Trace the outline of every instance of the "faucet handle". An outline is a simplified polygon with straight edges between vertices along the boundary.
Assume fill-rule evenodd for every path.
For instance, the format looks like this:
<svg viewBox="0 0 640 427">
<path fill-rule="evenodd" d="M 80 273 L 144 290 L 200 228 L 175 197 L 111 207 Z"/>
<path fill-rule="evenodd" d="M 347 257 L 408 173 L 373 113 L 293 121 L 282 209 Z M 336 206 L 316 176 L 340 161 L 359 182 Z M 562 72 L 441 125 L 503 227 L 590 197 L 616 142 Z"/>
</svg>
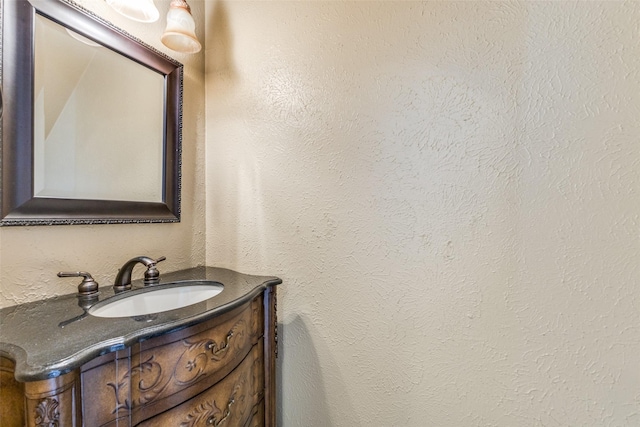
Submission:
<svg viewBox="0 0 640 427">
<path fill-rule="evenodd" d="M 144 274 L 144 281 L 143 279 L 144 286 L 153 285 L 159 284 L 160 280 L 160 273 L 157 268 L 157 264 L 167 259 L 165 256 L 161 256 L 161 257 L 155 260 L 154 262 L 147 265 L 147 269 Z"/>
<path fill-rule="evenodd" d="M 78 291 L 79 295 L 83 296 L 87 296 L 99 293 L 98 292 L 98 284 L 92 277 L 88 272 L 60 272 L 56 275 L 61 278 L 66 277 L 83 277 L 82 282 L 78 286 Z"/>
</svg>

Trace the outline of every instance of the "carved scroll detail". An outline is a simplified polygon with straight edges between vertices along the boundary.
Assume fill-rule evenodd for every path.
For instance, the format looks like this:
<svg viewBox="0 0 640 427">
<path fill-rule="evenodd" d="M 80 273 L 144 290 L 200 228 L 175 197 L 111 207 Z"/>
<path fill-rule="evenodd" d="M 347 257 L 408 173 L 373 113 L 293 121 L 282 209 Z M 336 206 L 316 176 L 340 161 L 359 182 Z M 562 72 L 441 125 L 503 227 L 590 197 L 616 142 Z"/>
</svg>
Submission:
<svg viewBox="0 0 640 427">
<path fill-rule="evenodd" d="M 147 359 L 134 367 L 128 372 L 123 377 L 117 384 L 111 382 L 106 384 L 114 390 L 116 401 L 116 407 L 111 413 L 116 413 L 121 410 L 131 410 L 133 405 L 128 398 L 130 384 L 136 379 L 138 384 L 133 384 L 141 394 L 134 404 L 143 404 L 152 400 L 165 389 L 169 382 L 162 384 L 163 374 L 162 366 L 154 360 L 153 354 Z"/>
<path fill-rule="evenodd" d="M 217 427 L 222 426 L 232 415 L 232 408 L 237 406 L 238 410 L 234 415 L 243 415 L 246 409 L 244 403 L 246 400 L 246 378 L 243 376 L 235 385 L 223 412 L 217 405 L 215 399 L 211 401 L 207 401 L 199 405 L 197 408 L 187 415 L 186 420 L 181 423 L 179 427 L 192 427 L 200 425 L 205 425 Z"/>
<path fill-rule="evenodd" d="M 174 371 L 174 375 L 178 384 L 183 385 L 188 385 L 194 383 L 207 373 L 207 366 L 210 361 L 219 362 L 225 359 L 229 353 L 231 349 L 240 347 L 233 347 L 234 343 L 242 344 L 244 336 L 247 332 L 247 326 L 245 321 L 241 319 L 236 323 L 227 334 L 224 341 L 218 343 L 210 339 L 201 340 L 196 342 L 191 342 L 185 339 L 184 343 L 188 348 L 181 356 Z"/>
<path fill-rule="evenodd" d="M 232 349 L 241 348 L 244 336 L 248 333 L 246 321 L 240 318 L 229 331 L 224 340 L 218 343 L 211 339 L 205 339 L 194 342 L 187 339 L 182 342 L 187 347 L 178 358 L 169 375 L 164 375 L 167 370 L 163 371 L 161 364 L 156 361 L 153 355 L 140 364 L 133 367 L 117 383 L 111 382 L 106 385 L 112 388 L 116 398 L 116 406 L 112 413 L 116 413 L 121 410 L 129 411 L 134 407 L 154 401 L 172 382 L 181 386 L 189 386 L 208 374 L 209 362 L 219 362 L 225 359 Z M 129 387 L 135 388 L 139 393 L 133 401 L 129 401 Z"/>
<path fill-rule="evenodd" d="M 36 415 L 35 419 L 36 427 L 60 427 L 60 415 L 58 410 L 59 404 L 58 400 L 54 398 L 47 398 L 41 400 L 38 404 L 35 409 Z"/>
</svg>

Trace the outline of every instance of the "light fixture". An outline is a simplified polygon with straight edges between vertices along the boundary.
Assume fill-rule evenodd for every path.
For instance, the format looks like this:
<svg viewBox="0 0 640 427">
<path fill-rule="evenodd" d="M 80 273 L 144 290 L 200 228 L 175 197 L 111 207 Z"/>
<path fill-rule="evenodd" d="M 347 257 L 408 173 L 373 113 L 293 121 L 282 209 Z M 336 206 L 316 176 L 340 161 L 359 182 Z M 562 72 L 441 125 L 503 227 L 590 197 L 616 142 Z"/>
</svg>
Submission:
<svg viewBox="0 0 640 427">
<path fill-rule="evenodd" d="M 171 0 L 170 7 L 167 17 L 167 25 L 164 33 L 161 38 L 163 44 L 172 50 L 184 53 L 196 53 L 201 50 L 201 45 L 195 33 L 195 22 L 191 14 L 190 7 L 185 0 Z"/>
<path fill-rule="evenodd" d="M 106 0 L 107 4 L 108 4 L 119 13 L 124 16 L 133 20 L 147 23 L 156 21 L 159 17 L 159 12 L 155 5 L 153 0 Z"/>
</svg>

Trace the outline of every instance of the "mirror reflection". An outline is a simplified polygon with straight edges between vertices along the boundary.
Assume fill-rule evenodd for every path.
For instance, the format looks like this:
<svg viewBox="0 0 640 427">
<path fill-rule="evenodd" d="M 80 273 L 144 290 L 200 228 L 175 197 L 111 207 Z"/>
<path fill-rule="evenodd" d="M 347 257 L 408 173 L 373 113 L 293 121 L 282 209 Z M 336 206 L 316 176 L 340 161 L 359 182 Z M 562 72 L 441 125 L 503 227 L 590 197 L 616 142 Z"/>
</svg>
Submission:
<svg viewBox="0 0 640 427">
<path fill-rule="evenodd" d="M 152 70 L 37 14 L 35 20 L 34 97 L 34 122 L 33 187 L 34 197 L 51 198 L 161 202 L 163 198 L 164 75 Z"/>
</svg>

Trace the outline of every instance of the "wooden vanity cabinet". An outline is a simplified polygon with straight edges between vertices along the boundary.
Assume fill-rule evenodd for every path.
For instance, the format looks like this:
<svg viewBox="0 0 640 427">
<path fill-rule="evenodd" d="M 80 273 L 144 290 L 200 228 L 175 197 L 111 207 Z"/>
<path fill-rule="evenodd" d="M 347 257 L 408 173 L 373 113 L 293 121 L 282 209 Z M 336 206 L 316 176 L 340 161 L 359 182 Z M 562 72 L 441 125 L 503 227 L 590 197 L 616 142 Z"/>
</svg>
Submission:
<svg viewBox="0 0 640 427">
<path fill-rule="evenodd" d="M 12 360 L 0 356 L 0 426 L 20 426 L 24 425 L 25 414 L 24 409 L 24 384 L 17 381 L 14 376 L 15 364 Z"/>
<path fill-rule="evenodd" d="M 130 347 L 95 358 L 69 373 L 48 380 L 20 383 L 12 379 L 12 360 L 0 358 L 0 395 L 3 401 L 0 422 L 1 427 L 23 426 L 34 427 L 108 427 L 137 426 L 141 427 L 250 426 L 275 427 L 275 358 L 277 354 L 275 287 L 268 287 L 262 294 L 224 314 L 191 326 L 138 342 Z M 10 398 L 14 411 L 5 402 Z"/>
</svg>

